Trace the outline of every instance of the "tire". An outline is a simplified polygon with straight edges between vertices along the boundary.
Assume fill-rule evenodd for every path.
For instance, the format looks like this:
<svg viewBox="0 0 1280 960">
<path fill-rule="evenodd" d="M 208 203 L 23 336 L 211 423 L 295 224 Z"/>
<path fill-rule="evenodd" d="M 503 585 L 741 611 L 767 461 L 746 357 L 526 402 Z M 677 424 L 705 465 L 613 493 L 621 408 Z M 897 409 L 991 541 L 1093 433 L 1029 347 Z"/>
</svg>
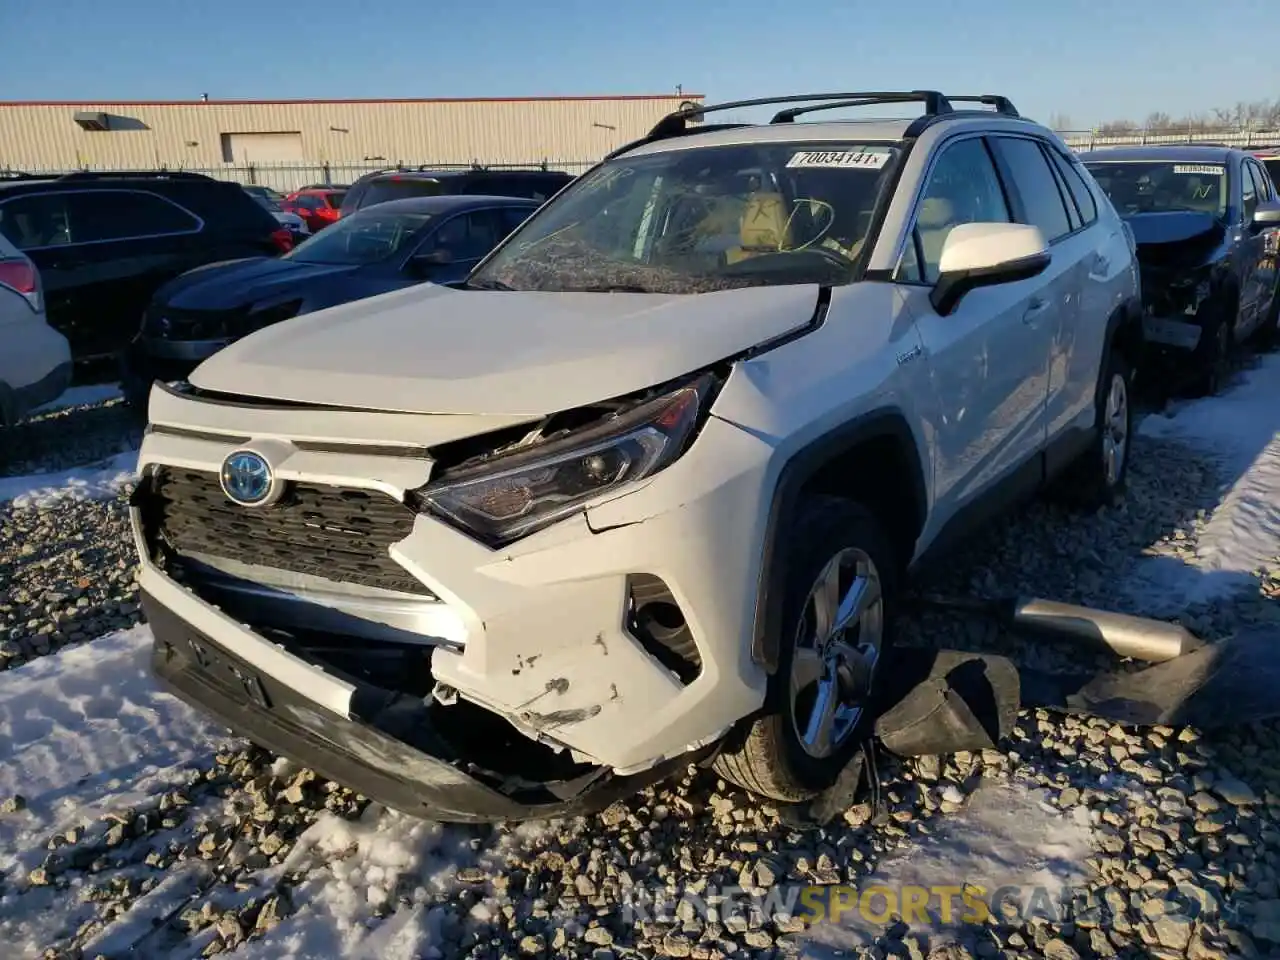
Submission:
<svg viewBox="0 0 1280 960">
<path fill-rule="evenodd" d="M 1216 395 L 1222 388 L 1229 374 L 1234 345 L 1233 326 L 1237 315 L 1238 307 L 1234 298 L 1214 306 L 1212 317 L 1203 328 L 1202 338 L 1193 355 L 1192 362 L 1196 368 L 1190 387 L 1190 394 L 1195 397 L 1206 397 Z"/>
<path fill-rule="evenodd" d="M 1126 487 L 1133 429 L 1132 385 L 1133 367 L 1124 353 L 1112 346 L 1107 350 L 1097 388 L 1095 401 L 1098 430 L 1090 446 L 1067 471 L 1060 486 L 1063 499 L 1083 509 L 1094 510 L 1115 504 L 1122 496 Z"/>
<path fill-rule="evenodd" d="M 810 799 L 832 784 L 875 724 L 872 703 L 877 669 L 892 647 L 893 605 L 898 585 L 896 555 L 890 539 L 872 513 L 862 505 L 839 498 L 823 496 L 803 500 L 790 536 L 791 562 L 783 595 L 782 633 L 777 671 L 770 681 L 764 712 L 740 723 L 713 763 L 718 774 L 749 791 L 779 802 L 798 802 Z M 871 601 L 853 631 L 836 635 L 844 642 L 828 644 L 829 660 L 820 655 L 820 644 L 809 645 L 816 618 L 810 597 L 825 569 L 843 559 L 836 594 L 847 601 L 853 594 L 852 579 L 855 572 L 870 590 Z M 792 695 L 792 675 L 818 677 L 818 667 L 828 671 L 837 660 L 842 666 L 837 674 L 865 705 L 855 714 L 835 715 L 830 746 L 826 751 L 815 741 L 807 747 L 800 731 L 812 714 L 821 683 L 805 684 L 797 697 Z M 875 657 L 841 659 L 865 642 L 875 645 Z"/>
</svg>

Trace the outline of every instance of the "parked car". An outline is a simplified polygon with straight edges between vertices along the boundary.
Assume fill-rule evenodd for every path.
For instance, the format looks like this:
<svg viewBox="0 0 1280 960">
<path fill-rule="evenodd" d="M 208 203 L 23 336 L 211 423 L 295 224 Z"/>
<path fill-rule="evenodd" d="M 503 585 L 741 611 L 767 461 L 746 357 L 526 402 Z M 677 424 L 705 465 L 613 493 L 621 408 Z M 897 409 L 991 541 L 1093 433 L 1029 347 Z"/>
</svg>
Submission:
<svg viewBox="0 0 1280 960">
<path fill-rule="evenodd" d="M 143 411 L 152 382 L 183 380 L 198 363 L 245 334 L 285 319 L 424 282 L 448 283 L 462 280 L 482 256 L 537 208 L 537 203 L 514 198 L 441 196 L 395 201 L 348 216 L 279 258 L 249 258 L 211 265 L 178 277 L 157 292 L 126 355 L 122 370 L 123 392 L 127 401 Z"/>
<path fill-rule="evenodd" d="M 267 187 L 250 186 L 246 185 L 244 189 L 257 203 L 273 215 L 290 232 L 294 246 L 313 235 L 305 220 L 296 214 L 284 211 L 282 204 L 271 195 L 276 193 Z"/>
<path fill-rule="evenodd" d="M 1133 231 L 1137 245 L 1145 312 L 1143 323 L 1152 370 L 1177 380 L 1185 378 L 1195 394 L 1216 393 L 1228 371 L 1232 351 L 1249 337 L 1274 338 L 1280 311 L 1280 276 L 1275 267 L 1274 245 L 1280 226 L 1280 204 L 1272 182 L 1258 161 L 1247 152 L 1227 147 L 1197 145 L 1110 148 L 1082 154 L 1082 160 Z"/>
<path fill-rule="evenodd" d="M 446 170 L 422 167 L 412 170 L 379 171 L 361 178 L 347 191 L 342 203 L 342 216 L 372 204 L 414 196 L 431 196 L 445 194 L 495 195 L 525 198 L 544 202 L 573 180 L 572 175 L 558 171 L 535 169 L 494 169 L 478 167 L 468 169 Z"/>
<path fill-rule="evenodd" d="M 802 800 L 829 786 L 870 730 L 881 665 L 892 650 L 895 598 L 929 560 L 1051 483 L 1092 510 L 1124 489 L 1130 450 L 1129 368 L 1141 335 L 1137 265 L 1122 221 L 1061 139 L 1002 99 L 919 93 L 811 95 L 762 126 L 688 123 L 741 102 L 673 114 L 546 203 L 456 286 L 424 285 L 329 309 L 250 335 L 200 364 L 184 387 L 154 386 L 134 502 L 142 603 L 155 639 L 153 667 L 170 689 L 256 741 L 407 813 L 447 820 L 495 820 L 585 811 L 698 760 L 740 785 L 781 801 Z M 805 112 L 852 104 L 922 103 L 923 115 L 902 121 L 798 122 Z"/>
<path fill-rule="evenodd" d="M 345 190 L 329 188 L 304 188 L 287 195 L 281 205 L 284 211 L 298 215 L 304 220 L 313 233 L 318 232 L 339 219 L 341 205 L 345 194 Z"/>
<path fill-rule="evenodd" d="M 66 337 L 54 330 L 47 322 L 41 278 L 33 262 L 13 245 L 4 235 L 0 235 L 0 428 L 11 426 L 33 409 L 56 399 L 65 391 L 71 381 L 72 367 L 70 347 Z"/>
<path fill-rule="evenodd" d="M 287 251 L 293 246 L 289 232 L 236 184 L 193 173 L 76 173 L 50 178 L 34 176 L 0 177 L 0 233 L 31 258 L 41 274 L 49 322 L 68 338 L 76 361 L 114 356 L 131 338 L 154 291 L 175 276 L 206 263 L 238 257 L 268 255 Z"/>
<path fill-rule="evenodd" d="M 1272 148 L 1255 153 L 1255 157 L 1261 163 L 1268 173 L 1274 186 L 1280 187 L 1280 148 Z"/>
</svg>

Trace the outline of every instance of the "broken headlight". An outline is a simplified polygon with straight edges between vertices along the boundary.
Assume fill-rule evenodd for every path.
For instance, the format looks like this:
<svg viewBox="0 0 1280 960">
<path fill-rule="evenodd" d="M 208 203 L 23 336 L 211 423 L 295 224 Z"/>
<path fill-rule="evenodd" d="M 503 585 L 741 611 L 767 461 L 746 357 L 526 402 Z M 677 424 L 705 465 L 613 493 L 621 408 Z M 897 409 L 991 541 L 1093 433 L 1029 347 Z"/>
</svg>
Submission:
<svg viewBox="0 0 1280 960">
<path fill-rule="evenodd" d="M 711 377 L 703 378 L 559 438 L 494 456 L 482 464 L 452 470 L 415 493 L 416 507 L 460 527 L 491 547 L 502 546 L 550 525 L 583 508 L 593 498 L 655 474 L 678 458 L 694 435 L 712 383 Z"/>
</svg>

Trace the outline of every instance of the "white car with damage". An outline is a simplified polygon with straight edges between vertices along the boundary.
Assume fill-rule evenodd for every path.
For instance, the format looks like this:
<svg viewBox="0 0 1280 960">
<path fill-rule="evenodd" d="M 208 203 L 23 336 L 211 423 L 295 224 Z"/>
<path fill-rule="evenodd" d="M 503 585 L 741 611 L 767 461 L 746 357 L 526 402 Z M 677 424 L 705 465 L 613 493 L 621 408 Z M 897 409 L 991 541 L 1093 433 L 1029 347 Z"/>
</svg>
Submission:
<svg viewBox="0 0 1280 960">
<path fill-rule="evenodd" d="M 446 820 L 515 819 L 590 810 L 696 760 L 777 801 L 803 800 L 827 787 L 869 732 L 878 680 L 891 665 L 894 598 L 928 563 L 992 516 L 1052 485 L 1093 507 L 1121 493 L 1129 457 L 1129 366 L 1141 329 L 1133 243 L 1096 184 L 1058 137 L 999 98 L 917 93 L 790 96 L 746 103 L 786 105 L 768 124 L 706 124 L 701 118 L 733 104 L 676 114 L 563 189 L 456 286 L 419 286 L 319 312 L 254 333 L 204 362 L 183 387 L 154 386 L 132 510 L 144 607 L 155 636 L 154 669 L 172 690 L 256 741 L 406 812 Z M 901 121 L 808 120 L 811 111 L 883 103 L 919 103 L 921 116 Z"/>
</svg>

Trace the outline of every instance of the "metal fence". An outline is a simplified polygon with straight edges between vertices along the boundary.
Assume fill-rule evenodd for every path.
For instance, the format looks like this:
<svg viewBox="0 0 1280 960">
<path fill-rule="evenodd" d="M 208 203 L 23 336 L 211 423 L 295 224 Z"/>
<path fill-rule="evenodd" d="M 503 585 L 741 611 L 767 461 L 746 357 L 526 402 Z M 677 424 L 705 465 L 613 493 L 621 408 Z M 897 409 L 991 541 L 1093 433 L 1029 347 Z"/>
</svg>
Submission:
<svg viewBox="0 0 1280 960">
<path fill-rule="evenodd" d="M 312 185 L 349 185 L 364 174 L 382 171 L 409 170 L 425 167 L 432 170 L 471 169 L 477 164 L 453 163 L 411 163 L 391 164 L 381 161 L 350 161 L 346 162 L 296 163 L 258 163 L 243 165 L 230 164 L 208 167 L 159 168 L 204 174 L 218 179 L 267 186 L 285 193 Z M 596 163 L 592 160 L 539 160 L 517 164 L 486 164 L 486 169 L 544 169 L 562 171 L 577 175 Z M 24 169 L 23 173 L 54 176 L 78 171 L 74 169 Z M 100 173 L 121 172 L 112 168 L 96 166 L 82 169 Z M 0 175 L 17 171 L 0 169 Z"/>
<path fill-rule="evenodd" d="M 1245 149 L 1257 149 L 1280 146 L 1280 131 L 1269 131 L 1254 129 L 1227 129 L 1208 129 L 1195 132 L 1174 132 L 1138 131 L 1128 134 L 1110 135 L 1095 130 L 1085 131 L 1057 131 L 1058 135 L 1074 150 L 1085 151 L 1109 146 L 1169 144 L 1218 144 Z"/>
<path fill-rule="evenodd" d="M 285 193 L 309 185 L 347 185 L 365 174 L 385 170 L 425 168 L 432 169 L 469 169 L 477 164 L 457 163 L 366 161 L 252 163 L 245 165 L 226 164 L 213 167 L 159 168 L 179 169 L 241 183 L 267 186 Z M 1162 132 L 1142 131 L 1121 135 L 1107 135 L 1095 130 L 1061 130 L 1057 132 L 1069 146 L 1078 151 L 1121 145 L 1214 143 L 1247 149 L 1280 147 L 1280 131 L 1262 131 L 1255 129 L 1212 129 L 1196 132 Z M 519 169 L 542 168 L 580 174 L 598 161 L 594 160 L 559 160 L 539 159 L 519 164 L 489 164 L 489 169 Z M 28 169 L 21 172 L 37 175 L 58 175 L 77 171 L 73 169 Z M 110 167 L 92 167 L 95 172 L 114 172 Z M 16 171 L 0 168 L 0 175 Z"/>
</svg>

